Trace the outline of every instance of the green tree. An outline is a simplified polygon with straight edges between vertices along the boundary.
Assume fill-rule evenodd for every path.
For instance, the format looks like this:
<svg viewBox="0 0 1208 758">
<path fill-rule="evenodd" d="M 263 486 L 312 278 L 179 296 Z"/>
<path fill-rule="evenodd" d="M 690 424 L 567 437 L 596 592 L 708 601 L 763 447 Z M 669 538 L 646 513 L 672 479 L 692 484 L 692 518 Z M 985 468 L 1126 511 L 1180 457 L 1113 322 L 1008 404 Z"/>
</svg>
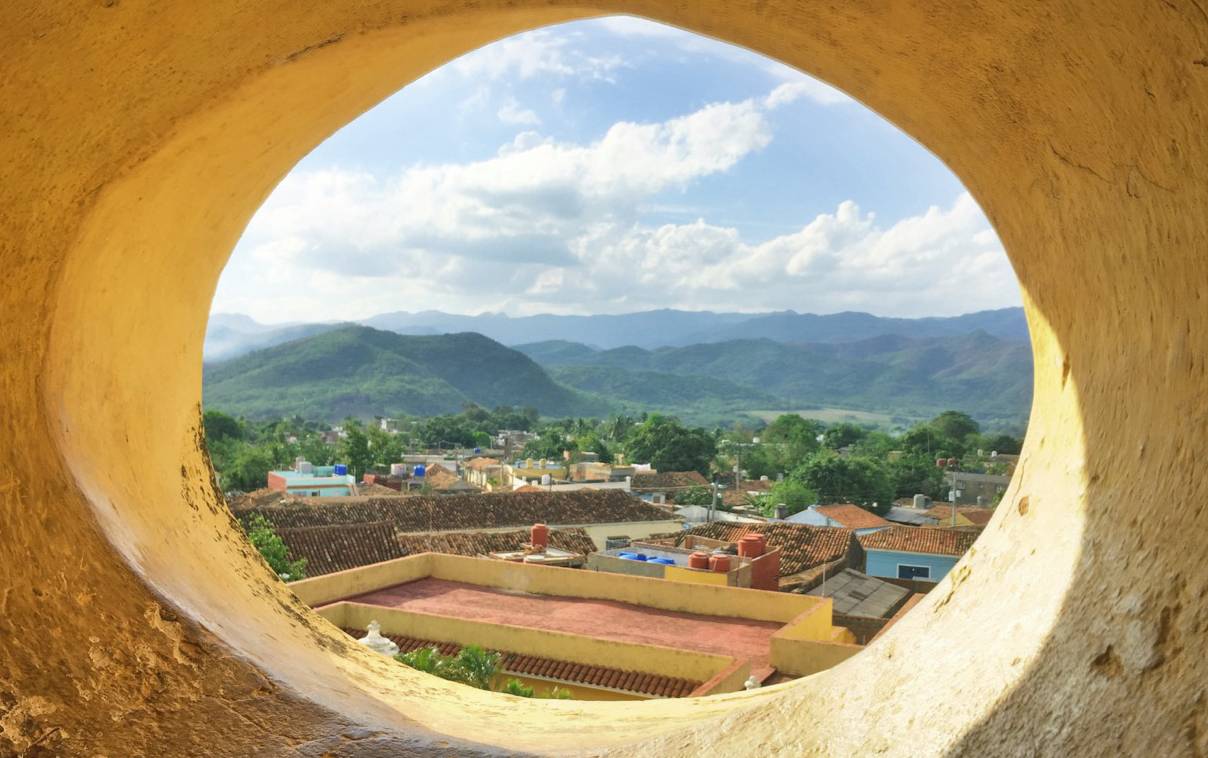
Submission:
<svg viewBox="0 0 1208 758">
<path fill-rule="evenodd" d="M 236 489 L 249 491 L 265 487 L 267 483 L 267 474 L 277 463 L 268 447 L 239 443 L 233 452 L 227 465 L 220 478 L 224 489 Z"/>
<path fill-rule="evenodd" d="M 953 440 L 964 440 L 971 435 L 977 434 L 980 430 L 979 424 L 967 414 L 959 411 L 949 410 L 941 413 L 929 422 L 943 437 Z"/>
<path fill-rule="evenodd" d="M 935 465 L 935 461 L 929 454 L 914 452 L 906 452 L 895 460 L 888 462 L 887 467 L 897 497 L 911 497 L 916 494 L 923 494 L 936 499 L 944 495 L 943 471 Z"/>
<path fill-rule="evenodd" d="M 360 422 L 350 419 L 345 422 L 345 430 L 346 436 L 341 441 L 339 447 L 339 455 L 347 463 L 353 475 L 358 481 L 374 462 L 374 456 L 369 444 L 369 439 Z"/>
<path fill-rule="evenodd" d="M 808 419 L 796 414 L 782 414 L 766 427 L 760 437 L 763 442 L 787 444 L 804 453 L 813 451 L 819 447 L 818 436 L 824 433 L 825 429 L 821 423 L 813 419 Z"/>
<path fill-rule="evenodd" d="M 633 429 L 626 443 L 627 459 L 635 463 L 648 462 L 658 471 L 697 471 L 707 476 L 712 459 L 717 453 L 716 443 L 712 435 L 704 429 L 698 428 L 691 429 L 684 427 L 676 418 L 654 414 L 644 422 Z"/>
<path fill-rule="evenodd" d="M 785 516 L 792 515 L 801 511 L 818 502 L 818 497 L 815 491 L 801 481 L 787 477 L 785 480 L 778 482 L 766 493 L 758 497 L 756 502 L 764 516 L 771 518 L 776 516 L 776 507 L 780 505 L 785 506 Z"/>
<path fill-rule="evenodd" d="M 993 452 L 1012 455 L 1019 454 L 1022 446 L 1022 440 L 1007 434 L 983 435 L 980 446 L 986 453 Z"/>
<path fill-rule="evenodd" d="M 843 422 L 827 428 L 824 434 L 823 445 L 832 450 L 837 450 L 858 443 L 868 435 L 868 430 L 851 423 Z"/>
<path fill-rule="evenodd" d="M 831 451 L 820 451 L 792 472 L 790 478 L 802 483 L 817 493 L 819 502 L 851 502 L 868 508 L 879 514 L 885 514 L 892 505 L 894 487 L 884 464 L 878 460 L 856 456 L 840 456 Z"/>
<path fill-rule="evenodd" d="M 276 533 L 269 522 L 263 516 L 256 514 L 251 519 L 247 529 L 248 540 L 258 551 L 274 572 L 285 581 L 289 582 L 305 578 L 306 559 L 290 561 L 288 557 L 288 550 L 282 539 Z"/>
<path fill-rule="evenodd" d="M 707 506 L 712 504 L 713 494 L 711 487 L 694 487 L 675 493 L 674 500 L 676 505 L 696 505 Z"/>
<path fill-rule="evenodd" d="M 203 415 L 203 425 L 207 442 L 217 442 L 227 439 L 243 439 L 243 427 L 238 420 L 231 416 L 216 410 L 207 410 Z"/>
</svg>

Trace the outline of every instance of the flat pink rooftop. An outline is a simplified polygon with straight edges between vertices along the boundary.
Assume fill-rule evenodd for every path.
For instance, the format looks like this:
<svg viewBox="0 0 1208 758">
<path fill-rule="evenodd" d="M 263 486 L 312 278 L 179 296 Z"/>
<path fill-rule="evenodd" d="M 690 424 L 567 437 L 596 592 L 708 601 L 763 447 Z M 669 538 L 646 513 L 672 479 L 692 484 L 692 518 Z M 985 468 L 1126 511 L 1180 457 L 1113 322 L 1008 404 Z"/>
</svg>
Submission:
<svg viewBox="0 0 1208 758">
<path fill-rule="evenodd" d="M 431 578 L 425 578 L 348 598 L 349 602 L 368 604 L 408 611 L 568 633 L 624 642 L 653 645 L 724 655 L 750 660 L 753 675 L 761 680 L 770 674 L 770 637 L 783 626 L 776 623 L 674 612 L 614 601 L 529 594 Z"/>
</svg>

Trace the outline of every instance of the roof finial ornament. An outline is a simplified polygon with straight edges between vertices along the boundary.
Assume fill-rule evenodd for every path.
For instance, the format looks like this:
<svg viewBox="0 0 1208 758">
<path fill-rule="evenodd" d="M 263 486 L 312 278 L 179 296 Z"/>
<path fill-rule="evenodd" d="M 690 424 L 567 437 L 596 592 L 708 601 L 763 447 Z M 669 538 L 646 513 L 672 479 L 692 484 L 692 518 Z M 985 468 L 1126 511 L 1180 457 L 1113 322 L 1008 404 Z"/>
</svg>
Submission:
<svg viewBox="0 0 1208 758">
<path fill-rule="evenodd" d="M 380 631 L 381 629 L 380 623 L 376 620 L 371 620 L 368 626 L 368 632 L 366 636 L 358 640 L 360 644 L 364 645 L 374 651 L 392 657 L 400 652 L 398 645 L 389 639 L 381 635 Z"/>
</svg>

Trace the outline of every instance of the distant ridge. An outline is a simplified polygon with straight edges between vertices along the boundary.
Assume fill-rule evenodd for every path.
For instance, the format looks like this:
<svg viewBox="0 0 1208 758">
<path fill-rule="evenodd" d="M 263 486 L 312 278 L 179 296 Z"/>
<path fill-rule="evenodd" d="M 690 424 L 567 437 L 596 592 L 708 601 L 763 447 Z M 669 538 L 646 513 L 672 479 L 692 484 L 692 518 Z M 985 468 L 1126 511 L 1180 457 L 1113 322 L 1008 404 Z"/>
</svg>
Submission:
<svg viewBox="0 0 1208 758">
<path fill-rule="evenodd" d="M 751 314 L 662 309 L 617 315 L 568 316 L 549 314 L 513 318 L 504 314 L 458 315 L 436 311 L 384 313 L 362 321 L 363 325 L 404 334 L 423 335 L 476 332 L 508 346 L 556 340 L 608 349 L 631 345 L 647 349 L 727 341 L 735 339 L 765 338 L 788 343 L 818 343 L 851 342 L 890 334 L 913 339 L 955 336 L 981 331 L 1005 341 L 1026 342 L 1029 336 L 1022 308 L 1005 308 L 950 317 L 890 318 L 857 312 L 820 315 L 789 311 Z M 225 360 L 251 351 L 333 328 L 335 324 L 295 324 L 282 327 L 260 324 L 241 314 L 214 314 L 211 318 L 205 349 L 207 361 Z"/>
</svg>

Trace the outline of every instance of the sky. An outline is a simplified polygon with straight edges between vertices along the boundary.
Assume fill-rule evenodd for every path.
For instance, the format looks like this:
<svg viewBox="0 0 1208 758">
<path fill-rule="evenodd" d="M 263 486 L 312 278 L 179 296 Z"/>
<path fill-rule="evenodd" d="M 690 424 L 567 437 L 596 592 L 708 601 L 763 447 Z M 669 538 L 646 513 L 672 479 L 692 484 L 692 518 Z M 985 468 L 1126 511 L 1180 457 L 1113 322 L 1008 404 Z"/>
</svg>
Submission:
<svg viewBox="0 0 1208 758">
<path fill-rule="evenodd" d="M 211 311 L 247 314 L 264 323 L 355 320 L 390 311 L 503 312 L 511 315 L 621 313 L 661 308 L 753 312 L 780 310 L 821 313 L 857 310 L 887 316 L 951 315 L 1020 304 L 1019 287 L 995 233 L 959 180 L 933 155 L 872 111 L 822 82 L 748 51 L 642 19 L 615 17 L 558 25 L 507 38 L 468 54 L 412 83 L 321 143 L 280 183 L 246 228 L 220 280 Z"/>
</svg>

